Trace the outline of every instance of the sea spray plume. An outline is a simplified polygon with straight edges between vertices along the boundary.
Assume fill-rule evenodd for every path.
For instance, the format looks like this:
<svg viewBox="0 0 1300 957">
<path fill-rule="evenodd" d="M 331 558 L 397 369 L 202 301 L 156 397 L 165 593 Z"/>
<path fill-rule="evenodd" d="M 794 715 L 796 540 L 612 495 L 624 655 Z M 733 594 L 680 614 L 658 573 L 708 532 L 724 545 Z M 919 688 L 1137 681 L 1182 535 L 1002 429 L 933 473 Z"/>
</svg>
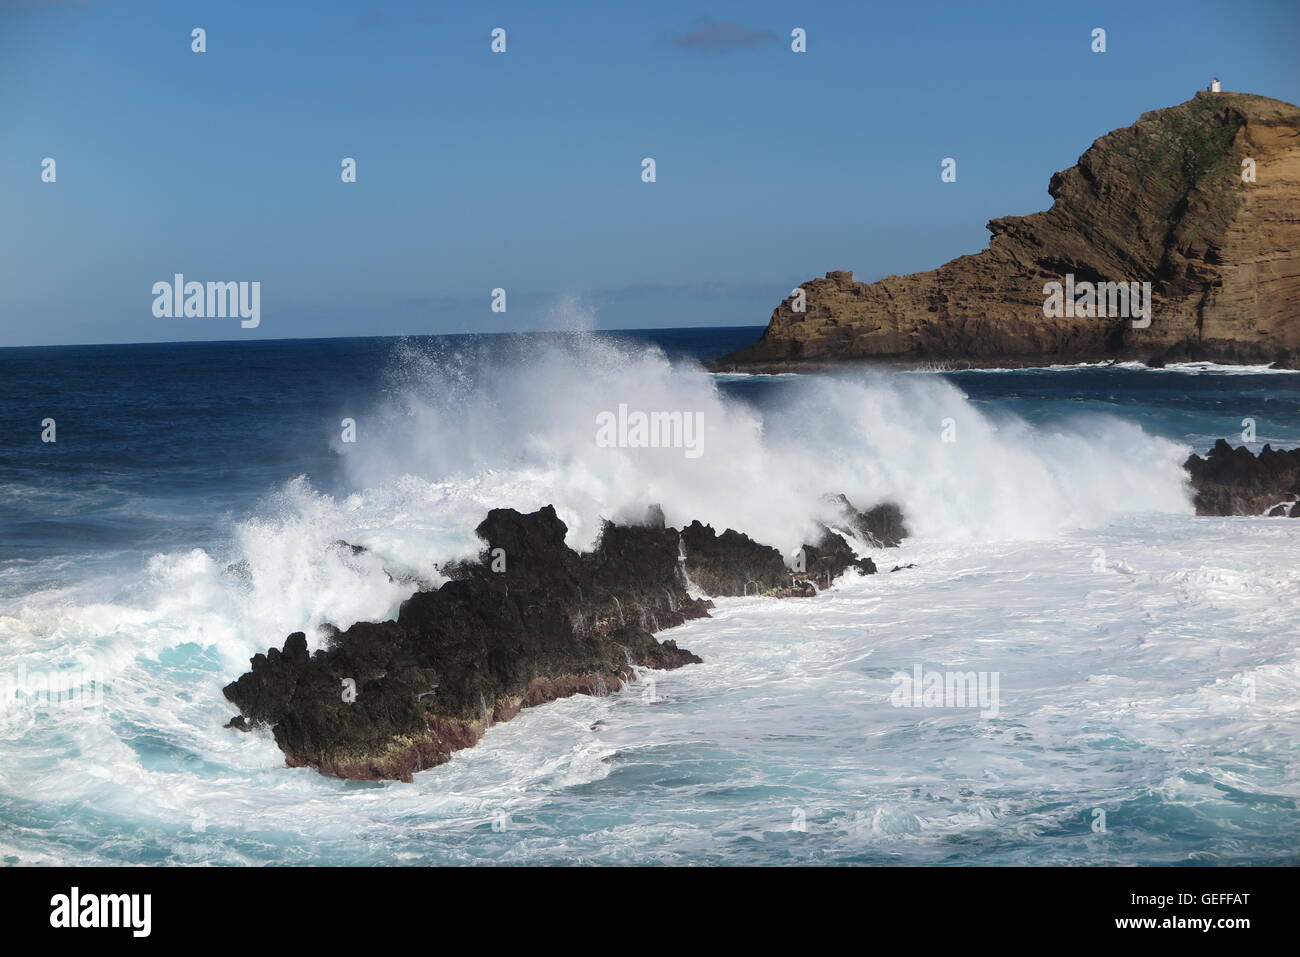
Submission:
<svg viewBox="0 0 1300 957">
<path fill-rule="evenodd" d="M 547 307 L 537 328 L 543 331 L 553 331 L 577 333 L 590 333 L 596 331 L 597 311 L 581 295 L 574 293 L 567 293 L 559 296 Z"/>
<path fill-rule="evenodd" d="M 874 374 L 792 378 L 762 411 L 722 394 L 714 378 L 688 363 L 670 363 L 660 351 L 584 333 L 403 343 L 397 350 L 382 394 L 373 409 L 359 410 L 361 440 L 341 451 L 344 494 L 327 496 L 301 476 L 269 496 L 255 515 L 233 526 L 228 555 L 167 560 L 167 593 L 190 604 L 174 617 L 206 626 L 232 661 L 247 657 L 271 635 L 303 630 L 315 647 L 321 625 L 388 618 L 420 582 L 440 584 L 438 564 L 478 553 L 474 527 L 490 507 L 536 509 L 553 502 L 567 525 L 570 547 L 589 549 L 606 519 L 634 522 L 653 502 L 662 502 L 668 524 L 681 528 L 695 520 L 741 531 L 789 556 L 804 543 L 819 541 L 821 520 L 852 536 L 824 495 L 841 492 L 862 509 L 886 500 L 899 504 L 914 535 L 933 540 L 1053 537 L 1063 529 L 1104 523 L 1117 514 L 1142 511 L 1189 512 L 1181 463 L 1187 450 L 1104 415 L 1083 417 L 1045 429 L 982 411 L 942 377 Z M 690 460 L 674 449 L 598 448 L 593 416 L 621 402 L 641 408 L 699 410 L 705 424 L 704 456 Z M 329 547 L 339 539 L 368 547 L 362 556 Z M 944 442 L 943 420 L 952 419 L 954 441 Z M 210 614 L 215 607 L 235 610 L 217 621 Z"/>
<path fill-rule="evenodd" d="M 1069 528 L 1103 524 L 1118 514 L 1146 511 L 1190 513 L 1181 463 L 1187 450 L 1106 416 L 1086 416 L 1045 428 L 976 407 L 942 377 L 871 374 L 786 379 L 782 396 L 758 409 L 722 394 L 713 378 L 690 364 L 669 362 L 660 351 L 582 334 L 403 343 L 395 354 L 386 387 L 373 409 L 359 411 L 361 440 L 341 454 L 345 495 L 327 496 L 301 476 L 268 497 L 256 515 L 233 526 L 229 555 L 168 561 L 166 590 L 176 602 L 190 595 L 190 610 L 176 608 L 176 619 L 202 623 L 233 661 L 248 656 L 271 635 L 303 630 L 316 647 L 321 624 L 387 619 L 421 581 L 432 587 L 443 581 L 439 564 L 478 553 L 475 525 L 491 507 L 534 509 L 553 503 L 567 526 L 570 547 L 589 549 L 606 520 L 637 521 L 650 503 L 662 502 L 667 523 L 682 528 L 698 518 L 720 532 L 733 527 L 789 556 L 803 544 L 819 542 L 821 520 L 855 540 L 860 552 L 875 547 L 844 524 L 826 493 L 843 494 L 861 509 L 886 501 L 899 504 L 914 536 L 935 541 L 1050 538 Z M 594 415 L 621 401 L 646 409 L 689 409 L 703 413 L 706 454 L 690 460 L 674 449 L 599 448 L 594 439 Z M 369 548 L 362 556 L 329 546 L 340 539 Z M 215 607 L 235 610 L 218 623 L 209 612 Z M 952 441 L 945 441 L 943 421 L 953 421 Z"/>
<path fill-rule="evenodd" d="M 410 476 L 433 482 L 456 482 L 473 489 L 476 506 L 538 507 L 553 501 L 570 528 L 570 545 L 587 547 L 599 530 L 601 518 L 642 513 L 651 502 L 663 502 L 669 522 L 682 524 L 701 514 L 736 528 L 778 526 L 770 537 L 796 545 L 808 536 L 811 511 L 794 505 L 772 512 L 765 484 L 783 470 L 762 444 L 762 420 L 752 408 L 723 397 L 712 378 L 692 364 L 672 363 L 657 349 L 619 344 L 597 336 L 561 335 L 485 341 L 472 358 L 462 354 L 450 368 L 443 353 L 422 356 L 414 349 L 403 354 L 405 389 L 381 405 L 369 444 L 346 463 L 357 487 L 375 487 Z M 688 458 L 678 449 L 600 447 L 597 442 L 596 418 L 622 406 L 646 412 L 679 411 L 704 424 L 700 457 Z M 426 373 L 422 380 L 409 374 L 418 367 Z M 473 388 L 460 387 L 469 378 Z"/>
<path fill-rule="evenodd" d="M 941 378 L 871 372 L 793 380 L 761 410 L 722 394 L 715 380 L 691 363 L 671 363 L 659 350 L 589 335 L 484 338 L 454 351 L 408 343 L 398 358 L 399 381 L 372 414 L 368 439 L 345 460 L 350 480 L 368 496 L 383 488 L 425 486 L 435 506 L 459 513 L 462 528 L 469 529 L 484 507 L 534 508 L 553 502 L 569 526 L 569 545 L 589 548 L 604 519 L 640 515 L 651 502 L 662 503 L 668 523 L 681 526 L 695 519 L 743 531 L 788 552 L 816 536 L 815 521 L 834 518 L 824 494 L 842 492 L 865 508 L 885 500 L 899 503 L 919 535 L 941 538 L 1034 538 L 1134 511 L 1188 511 L 1179 447 L 1117 420 L 1094 415 L 1040 430 L 1011 415 L 994 415 L 975 406 L 953 384 Z M 705 455 L 692 459 L 673 449 L 600 447 L 595 440 L 595 419 L 621 405 L 645 411 L 677 410 L 703 415 Z"/>
<path fill-rule="evenodd" d="M 1151 511 L 1190 512 L 1181 465 L 1186 450 L 1178 444 L 1150 435 L 1135 425 L 1104 415 L 1080 416 L 1040 429 L 1009 413 L 986 412 L 969 401 L 957 386 L 941 377 L 859 372 L 799 379 L 783 402 L 765 413 L 765 436 L 782 458 L 800 461 L 817 475 L 820 488 L 844 492 L 853 502 L 898 502 L 912 530 L 922 537 L 943 540 L 1052 538 L 1065 529 L 1101 524 L 1117 514 Z"/>
<path fill-rule="evenodd" d="M 250 628 L 313 632 L 326 622 L 353 621 L 390 617 L 415 586 L 390 569 L 408 570 L 407 560 L 417 567 L 409 569 L 412 576 L 436 577 L 433 557 L 385 549 L 385 557 L 368 550 L 360 553 L 334 546 L 342 538 L 370 537 L 364 523 L 351 513 L 347 503 L 313 489 L 305 477 L 298 476 L 265 498 L 258 514 L 236 524 L 232 530 L 232 544 L 242 563 L 243 580 L 230 583 L 237 592 L 237 614 Z"/>
</svg>

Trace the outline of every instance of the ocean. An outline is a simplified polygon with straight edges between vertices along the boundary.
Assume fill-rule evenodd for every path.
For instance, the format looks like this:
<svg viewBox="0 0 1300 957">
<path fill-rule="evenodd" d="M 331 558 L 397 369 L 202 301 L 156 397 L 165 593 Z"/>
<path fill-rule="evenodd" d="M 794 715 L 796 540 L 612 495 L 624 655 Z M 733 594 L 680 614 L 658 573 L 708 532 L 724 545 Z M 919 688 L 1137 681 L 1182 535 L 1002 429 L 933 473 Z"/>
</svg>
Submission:
<svg viewBox="0 0 1300 957">
<path fill-rule="evenodd" d="M 6 864 L 1300 864 L 1300 655 L 1300 521 L 1195 517 L 1180 465 L 1189 453 L 1254 428 L 1250 448 L 1300 446 L 1300 375 L 1258 367 L 1120 365 L 974 371 L 852 369 L 810 376 L 709 374 L 698 364 L 754 341 L 759 328 L 0 349 L 0 859 Z M 346 782 L 286 766 L 269 733 L 224 730 L 234 710 L 220 692 L 258 654 L 300 629 L 319 647 L 322 625 L 391 618 L 413 588 L 399 571 L 438 581 L 437 564 L 478 551 L 473 529 L 489 508 L 556 506 L 575 549 L 592 545 L 604 518 L 627 520 L 657 502 L 672 525 L 699 519 L 790 551 L 811 537 L 828 493 L 862 506 L 897 501 L 914 533 L 899 549 L 868 549 L 881 573 L 846 577 L 813 599 L 719 598 L 714 615 L 666 633 L 705 663 L 653 675 L 606 698 L 575 697 L 526 711 L 411 783 Z M 703 414 L 701 451 L 599 447 L 595 416 L 619 408 Z M 996 681 L 996 708 L 898 695 L 900 676 L 959 673 Z"/>
</svg>

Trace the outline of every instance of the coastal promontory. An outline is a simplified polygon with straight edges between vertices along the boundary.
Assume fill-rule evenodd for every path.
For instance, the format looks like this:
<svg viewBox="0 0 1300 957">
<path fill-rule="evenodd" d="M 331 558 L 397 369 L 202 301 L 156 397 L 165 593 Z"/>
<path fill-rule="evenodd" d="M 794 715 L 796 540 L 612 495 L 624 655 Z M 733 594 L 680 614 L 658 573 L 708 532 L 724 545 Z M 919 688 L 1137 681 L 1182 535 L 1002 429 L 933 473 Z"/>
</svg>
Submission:
<svg viewBox="0 0 1300 957">
<path fill-rule="evenodd" d="M 1052 175 L 1048 190 L 1055 203 L 1042 213 L 993 219 L 989 247 L 927 271 L 860 283 L 850 271 L 836 270 L 801 284 L 776 308 L 761 340 L 714 363 L 717 369 L 791 368 L 848 359 L 884 359 L 906 362 L 939 361 L 959 366 L 1032 365 L 1117 359 L 1160 362 L 1202 360 L 1300 365 L 1300 108 L 1279 100 L 1244 93 L 1204 92 L 1181 104 L 1144 113 L 1134 124 L 1103 135 L 1070 168 Z M 1050 303 L 1054 283 L 1078 302 Z M 1119 295 L 1131 289 L 1135 295 L 1127 311 Z"/>
</svg>

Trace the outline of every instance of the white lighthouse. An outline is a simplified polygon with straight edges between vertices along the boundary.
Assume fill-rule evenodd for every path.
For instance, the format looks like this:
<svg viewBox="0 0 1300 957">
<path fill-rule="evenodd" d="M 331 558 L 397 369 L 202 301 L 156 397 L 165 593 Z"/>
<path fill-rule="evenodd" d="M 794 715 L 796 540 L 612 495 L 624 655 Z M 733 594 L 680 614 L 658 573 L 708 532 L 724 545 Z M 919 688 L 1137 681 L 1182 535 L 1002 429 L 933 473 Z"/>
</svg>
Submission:
<svg viewBox="0 0 1300 957">
<path fill-rule="evenodd" d="M 1209 86 L 1209 92 L 1216 93 L 1221 92 L 1221 85 L 1218 77 L 1213 77 Z"/>
</svg>

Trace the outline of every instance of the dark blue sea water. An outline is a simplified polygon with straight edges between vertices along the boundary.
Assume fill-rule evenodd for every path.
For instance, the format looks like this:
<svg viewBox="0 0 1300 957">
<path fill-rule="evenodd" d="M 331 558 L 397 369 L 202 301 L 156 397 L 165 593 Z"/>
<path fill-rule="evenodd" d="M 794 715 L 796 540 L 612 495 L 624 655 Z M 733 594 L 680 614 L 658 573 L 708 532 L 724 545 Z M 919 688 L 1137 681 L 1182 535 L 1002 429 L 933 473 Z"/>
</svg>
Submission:
<svg viewBox="0 0 1300 957">
<path fill-rule="evenodd" d="M 852 370 L 820 376 L 707 375 L 693 365 L 754 341 L 761 328 L 388 339 L 384 338 L 0 349 L 0 841 L 8 863 L 561 863 L 1255 863 L 1293 859 L 1299 841 L 1297 739 L 1300 522 L 1192 517 L 1179 466 L 1184 457 L 1255 423 L 1252 445 L 1300 446 L 1300 375 L 1259 368 L 1115 366 L 964 372 Z M 659 677 L 653 700 L 636 690 L 533 709 L 413 785 L 352 786 L 284 765 L 268 735 L 230 732 L 220 687 L 287 632 L 390 616 L 410 591 L 386 573 L 396 567 L 435 577 L 437 561 L 473 550 L 472 529 L 488 507 L 557 504 L 576 548 L 589 544 L 601 520 L 661 502 L 674 523 L 698 517 L 784 547 L 797 541 L 822 494 L 901 502 L 916 534 L 877 563 L 916 568 L 848 582 L 806 604 L 734 599 L 674 636 L 707 663 Z M 890 708 L 890 676 L 920 664 L 998 671 L 1005 700 L 999 717 Z M 707 426 L 702 456 L 595 447 L 593 414 L 618 407 L 700 411 Z M 111 693 L 82 707 L 53 704 L 38 691 L 56 675 L 95 676 Z M 328 547 L 339 538 L 369 546 L 363 559 Z M 1095 807 L 1109 809 L 1109 837 L 1090 828 Z M 41 442 L 43 419 L 56 420 L 57 442 Z M 342 420 L 357 422 L 357 443 L 341 441 Z"/>
<path fill-rule="evenodd" d="M 451 336 L 406 340 L 369 338 L 15 348 L 0 351 L 0 560 L 209 543 L 238 510 L 294 475 L 307 474 L 324 489 L 338 489 L 338 456 L 329 443 L 342 416 L 369 408 L 394 387 L 388 376 L 401 346 L 428 349 L 453 358 L 460 350 L 496 354 L 515 336 Z M 616 340 L 657 345 L 672 358 L 713 358 L 753 341 L 761 330 L 722 328 L 610 333 Z M 55 419 L 57 442 L 42 443 L 42 420 Z M 562 334 L 541 334 L 537 340 L 564 339 Z"/>
<path fill-rule="evenodd" d="M 339 492 L 338 454 L 329 443 L 342 416 L 370 407 L 394 386 L 389 376 L 398 348 L 412 345 L 451 356 L 463 351 L 498 352 L 514 337 L 452 336 L 406 340 L 371 338 L 15 348 L 0 352 L 0 562 L 78 553 L 209 545 L 240 510 L 293 475 L 306 474 L 321 488 Z M 1259 444 L 1300 445 L 1300 375 L 1231 371 L 1210 375 L 1199 369 L 1147 371 L 1126 367 L 943 373 L 977 402 L 1004 407 L 1036 422 L 1083 411 L 1103 411 L 1139 421 L 1150 431 L 1205 449 L 1218 436 L 1240 439 L 1243 417 L 1255 417 Z M 601 334 L 615 341 L 657 345 L 670 359 L 707 361 L 751 343 L 763 332 L 761 326 L 609 332 Z M 800 383 L 781 376 L 723 376 L 722 391 L 758 406 Z M 42 443 L 42 420 L 55 419 L 57 442 Z M 535 339 L 564 339 L 563 334 L 541 334 Z"/>
</svg>

